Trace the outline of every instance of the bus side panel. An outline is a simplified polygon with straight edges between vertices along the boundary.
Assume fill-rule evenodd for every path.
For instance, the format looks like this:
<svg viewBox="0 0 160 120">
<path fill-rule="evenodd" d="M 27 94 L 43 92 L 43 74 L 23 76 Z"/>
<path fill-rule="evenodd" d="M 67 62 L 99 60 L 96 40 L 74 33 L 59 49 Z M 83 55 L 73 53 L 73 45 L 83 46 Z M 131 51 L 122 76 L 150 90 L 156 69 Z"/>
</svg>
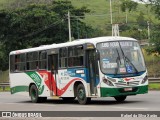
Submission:
<svg viewBox="0 0 160 120">
<path fill-rule="evenodd" d="M 10 86 L 11 94 L 13 94 L 19 92 L 28 92 L 29 90 L 29 84 L 34 82 L 32 80 L 26 73 L 11 73 L 10 76 Z"/>
<path fill-rule="evenodd" d="M 77 80 L 78 81 L 82 82 L 85 88 L 86 92 L 86 96 L 89 96 L 88 90 L 89 92 L 89 90 L 87 86 L 88 86 L 87 84 L 87 80 L 86 69 L 84 68 L 71 68 L 67 69 L 59 70 L 58 73 L 59 77 L 58 75 L 59 81 L 58 79 L 59 83 L 61 92 L 60 92 L 59 96 L 64 97 L 74 97 L 74 84 Z M 78 72 L 82 72 L 83 73 L 78 73 Z"/>
<path fill-rule="evenodd" d="M 49 89 L 45 83 L 46 80 L 47 82 L 48 78 L 48 74 L 45 70 L 45 72 L 43 71 L 39 72 L 31 71 L 30 72 L 22 73 L 14 73 L 12 74 L 11 72 L 10 77 L 10 82 L 11 94 L 13 94 L 19 92 L 29 92 L 29 85 L 32 83 L 36 84 L 37 87 L 39 91 L 37 92 L 39 92 L 39 96 L 50 96 L 50 92 Z"/>
<path fill-rule="evenodd" d="M 40 92 L 39 95 L 39 96 L 43 97 L 41 96 L 51 96 L 50 92 L 52 91 L 52 86 L 51 88 L 52 85 L 50 84 L 54 83 L 50 80 L 52 80 L 51 77 L 51 72 L 50 72 L 43 70 L 45 71 L 38 71 L 39 76 L 41 80 L 41 84 L 40 82 L 41 85 L 37 86 L 38 87 L 40 91 L 38 92 Z"/>
</svg>

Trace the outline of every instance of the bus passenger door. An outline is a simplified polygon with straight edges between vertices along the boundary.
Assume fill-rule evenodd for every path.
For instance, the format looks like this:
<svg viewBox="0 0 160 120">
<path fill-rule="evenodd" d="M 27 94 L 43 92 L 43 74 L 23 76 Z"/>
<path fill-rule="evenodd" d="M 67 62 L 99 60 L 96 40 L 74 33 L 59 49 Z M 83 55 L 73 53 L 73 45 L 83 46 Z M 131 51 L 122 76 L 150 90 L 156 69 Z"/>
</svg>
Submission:
<svg viewBox="0 0 160 120">
<path fill-rule="evenodd" d="M 96 53 L 95 49 L 91 49 L 93 50 L 89 50 L 85 51 L 87 52 L 86 56 L 87 54 L 87 67 L 89 71 L 89 76 L 90 90 L 91 95 L 93 96 L 97 94 L 97 90 L 96 83 L 97 79 L 99 79 L 98 67 L 98 63 L 96 59 Z"/>
<path fill-rule="evenodd" d="M 48 65 L 49 70 L 51 70 L 51 75 L 49 80 L 49 84 L 51 89 L 50 94 L 51 96 L 55 95 L 56 97 L 58 94 L 57 87 L 60 88 L 58 87 L 59 85 L 57 81 L 58 77 L 58 54 L 51 54 L 53 55 L 49 55 L 48 58 L 48 63 L 49 67 Z"/>
</svg>

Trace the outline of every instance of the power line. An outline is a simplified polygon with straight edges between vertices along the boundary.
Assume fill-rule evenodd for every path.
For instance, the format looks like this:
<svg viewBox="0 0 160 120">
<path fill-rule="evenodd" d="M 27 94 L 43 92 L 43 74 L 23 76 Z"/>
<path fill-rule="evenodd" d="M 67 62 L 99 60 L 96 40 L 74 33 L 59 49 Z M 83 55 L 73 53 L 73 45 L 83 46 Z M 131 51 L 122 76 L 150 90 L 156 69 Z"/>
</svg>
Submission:
<svg viewBox="0 0 160 120">
<path fill-rule="evenodd" d="M 36 35 L 46 30 L 58 25 L 64 21 L 62 20 L 63 21 L 59 21 L 53 24 L 51 24 L 48 26 L 44 28 L 42 28 L 34 32 L 28 34 L 24 36 L 19 38 L 18 40 L 29 37 Z"/>
<path fill-rule="evenodd" d="M 78 18 L 82 17 L 91 16 L 99 17 L 102 16 L 102 17 L 107 15 L 109 14 L 85 14 L 87 15 L 79 16 L 69 16 L 73 18 Z"/>
</svg>

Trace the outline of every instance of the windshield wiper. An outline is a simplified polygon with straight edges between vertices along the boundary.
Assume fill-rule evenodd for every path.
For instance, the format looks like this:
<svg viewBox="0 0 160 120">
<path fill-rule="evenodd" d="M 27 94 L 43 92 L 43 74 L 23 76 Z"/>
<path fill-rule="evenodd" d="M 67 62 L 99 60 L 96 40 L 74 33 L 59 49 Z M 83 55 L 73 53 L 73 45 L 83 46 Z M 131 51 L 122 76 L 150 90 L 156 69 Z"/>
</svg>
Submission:
<svg viewBox="0 0 160 120">
<path fill-rule="evenodd" d="M 116 59 L 116 63 L 118 64 L 117 68 L 115 70 L 115 74 L 114 74 L 115 76 L 118 72 L 119 66 L 120 66 L 118 62 L 120 62 L 121 65 L 121 62 L 120 57 L 117 47 L 116 50 L 118 55 Z"/>
<path fill-rule="evenodd" d="M 124 61 L 129 63 L 130 63 L 135 70 L 136 73 L 138 73 L 138 70 L 137 69 L 127 56 L 125 56 L 124 52 L 119 42 L 118 42 L 121 50 L 122 52 L 123 58 L 124 56 Z M 126 60 L 127 60 L 128 61 L 126 61 Z"/>
</svg>

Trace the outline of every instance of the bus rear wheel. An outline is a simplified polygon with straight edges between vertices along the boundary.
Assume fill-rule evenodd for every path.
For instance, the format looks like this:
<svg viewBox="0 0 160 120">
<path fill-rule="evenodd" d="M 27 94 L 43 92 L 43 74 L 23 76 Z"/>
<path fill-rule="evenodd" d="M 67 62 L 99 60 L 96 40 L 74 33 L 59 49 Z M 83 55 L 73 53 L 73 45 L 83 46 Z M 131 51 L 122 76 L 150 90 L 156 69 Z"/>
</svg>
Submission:
<svg viewBox="0 0 160 120">
<path fill-rule="evenodd" d="M 36 86 L 35 85 L 31 85 L 29 92 L 31 99 L 32 102 L 35 103 L 45 102 L 47 99 L 47 97 L 39 97 L 38 92 L 38 90 Z"/>
<path fill-rule="evenodd" d="M 127 96 L 116 96 L 118 97 L 113 97 L 115 98 L 117 102 L 121 102 L 125 101 L 125 100 Z"/>
<path fill-rule="evenodd" d="M 87 98 L 86 95 L 85 89 L 83 84 L 79 84 L 77 87 L 77 92 L 76 90 L 77 97 L 79 104 L 83 104 L 82 105 L 89 103 L 91 100 L 91 98 Z"/>
</svg>

